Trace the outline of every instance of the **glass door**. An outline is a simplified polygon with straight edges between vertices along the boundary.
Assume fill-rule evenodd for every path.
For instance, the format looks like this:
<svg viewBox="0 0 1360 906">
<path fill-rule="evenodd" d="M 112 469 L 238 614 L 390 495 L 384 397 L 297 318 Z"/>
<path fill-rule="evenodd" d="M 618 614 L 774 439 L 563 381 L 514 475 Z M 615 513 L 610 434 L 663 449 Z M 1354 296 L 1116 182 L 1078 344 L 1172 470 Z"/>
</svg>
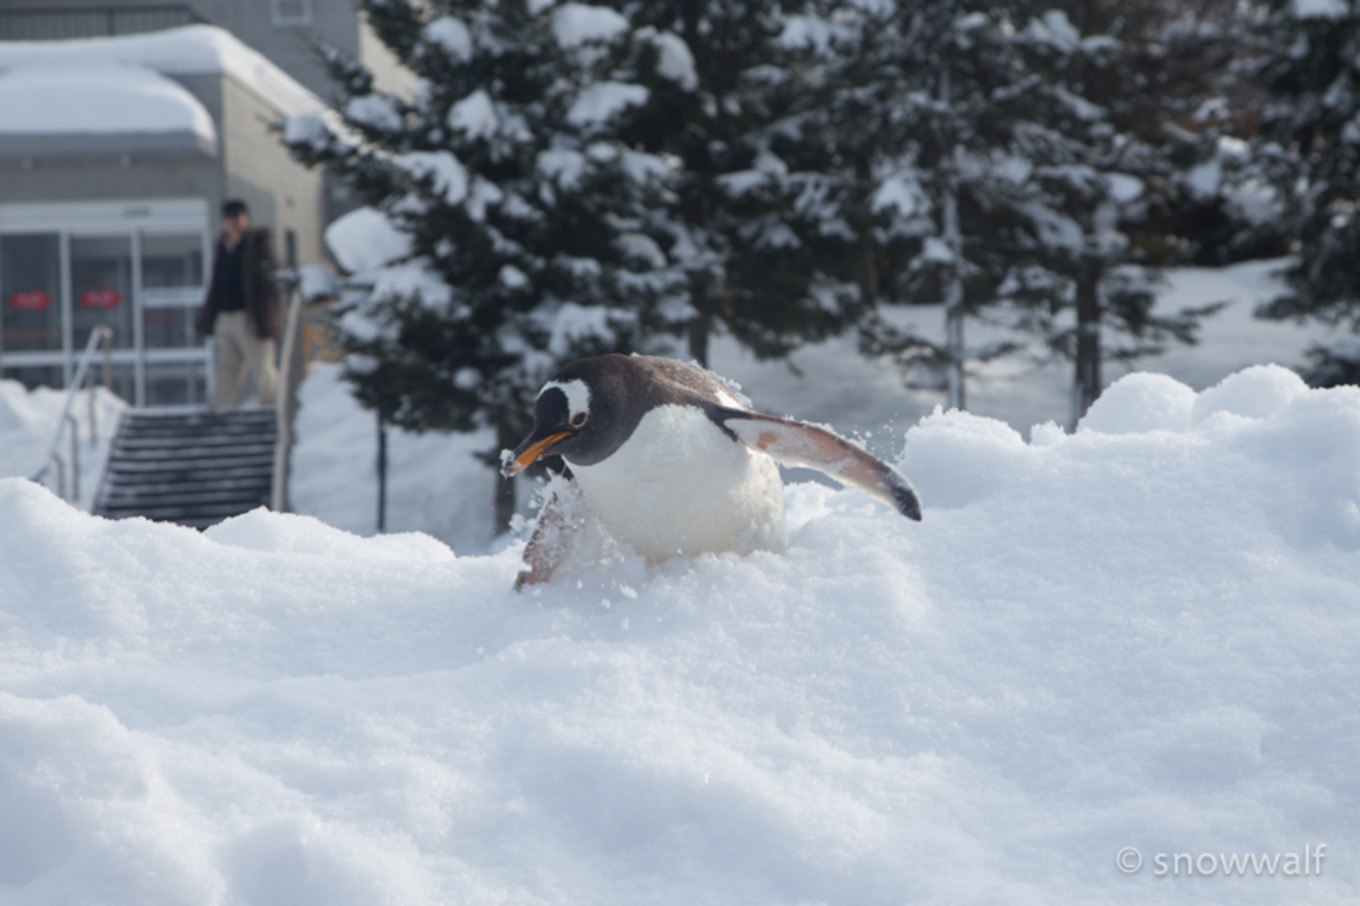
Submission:
<svg viewBox="0 0 1360 906">
<path fill-rule="evenodd" d="M 0 204 L 0 377 L 19 380 L 29 386 L 65 387 L 94 328 L 107 325 L 113 332 L 114 393 L 138 406 L 202 405 L 207 398 L 210 351 L 195 329 L 196 315 L 203 299 L 209 236 L 208 207 L 205 199 L 181 199 Z"/>
<path fill-rule="evenodd" d="M 205 293 L 204 238 L 202 231 L 164 232 L 145 232 L 139 233 L 142 322 L 142 334 L 146 352 L 145 393 L 149 405 L 176 405 L 205 403 L 207 396 L 207 364 L 203 352 L 203 339 L 197 335 L 196 318 Z"/>
<path fill-rule="evenodd" d="M 104 325 L 112 328 L 112 345 L 115 350 L 131 350 L 137 347 L 134 313 L 132 251 L 132 236 L 125 235 L 73 236 L 70 241 L 73 348 L 78 353 L 83 350 L 94 327 Z M 112 390 L 124 400 L 137 400 L 136 358 L 115 354 Z"/>
<path fill-rule="evenodd" d="M 61 236 L 57 233 L 0 235 L 0 356 L 0 362 L 11 366 L 4 369 L 3 376 L 34 386 L 42 384 L 57 387 L 64 385 L 65 336 L 63 329 L 63 295 L 61 281 Z"/>
</svg>

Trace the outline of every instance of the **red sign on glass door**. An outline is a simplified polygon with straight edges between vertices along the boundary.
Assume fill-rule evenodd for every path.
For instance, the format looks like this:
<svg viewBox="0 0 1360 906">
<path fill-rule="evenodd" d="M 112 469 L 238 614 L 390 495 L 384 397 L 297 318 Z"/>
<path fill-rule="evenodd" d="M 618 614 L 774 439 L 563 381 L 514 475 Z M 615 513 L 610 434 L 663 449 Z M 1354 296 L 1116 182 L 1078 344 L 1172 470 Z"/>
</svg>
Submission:
<svg viewBox="0 0 1360 906">
<path fill-rule="evenodd" d="M 48 308 L 51 303 L 51 297 L 44 289 L 35 289 L 30 291 L 19 291 L 11 292 L 9 299 L 9 307 L 14 310 L 40 312 Z"/>
<path fill-rule="evenodd" d="M 84 291 L 80 293 L 80 302 L 82 307 L 109 310 L 117 307 L 122 302 L 122 295 L 117 289 L 105 287 L 101 289 Z"/>
</svg>

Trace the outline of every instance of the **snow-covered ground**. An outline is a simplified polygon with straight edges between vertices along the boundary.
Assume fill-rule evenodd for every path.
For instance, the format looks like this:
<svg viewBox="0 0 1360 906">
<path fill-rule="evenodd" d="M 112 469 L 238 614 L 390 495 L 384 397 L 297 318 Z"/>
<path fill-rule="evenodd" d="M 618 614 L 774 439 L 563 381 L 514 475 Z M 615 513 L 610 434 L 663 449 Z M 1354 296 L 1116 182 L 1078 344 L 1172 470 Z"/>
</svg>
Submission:
<svg viewBox="0 0 1360 906">
<path fill-rule="evenodd" d="M 932 413 L 938 395 L 903 391 L 896 375 L 832 342 L 796 354 L 802 377 L 717 343 L 712 364 L 742 382 L 761 408 L 832 423 L 894 459 L 921 490 L 926 519 L 915 525 L 860 495 L 806 482 L 788 484 L 788 551 L 647 565 L 625 557 L 521 596 L 511 591 L 519 545 L 487 554 L 491 476 L 469 456 L 491 438 L 391 435 L 390 535 L 373 533 L 375 424 L 346 394 L 336 366 L 316 366 L 304 386 L 292 499 L 309 517 L 254 512 L 207 531 L 93 518 L 22 478 L 0 479 L 0 903 L 772 903 L 1356 903 L 1360 885 L 1360 388 L 1311 391 L 1284 368 L 1237 369 L 1250 361 L 1296 361 L 1319 329 L 1255 323 L 1250 308 L 1273 289 L 1263 264 L 1177 273 L 1167 305 L 1230 299 L 1198 348 L 1148 363 L 1178 376 L 1135 374 L 1111 386 L 1073 436 L 1046 422 L 1065 413 L 1066 371 L 1043 370 L 1026 383 L 975 382 L 972 413 Z M 61 395 L 0 383 L 0 474 L 31 474 L 55 427 Z M 100 396 L 101 447 L 81 460 L 88 499 L 120 403 Z"/>
<path fill-rule="evenodd" d="M 467 557 L 422 534 L 356 538 L 309 517 L 254 512 L 201 533 L 173 526 L 92 518 L 22 478 L 0 481 L 0 902 L 593 904 L 1356 903 L 1360 890 L 1360 388 L 1310 391 L 1284 369 L 1250 369 L 1201 394 L 1164 376 L 1133 376 L 1113 386 L 1075 436 L 1039 427 L 1028 442 L 1002 421 L 964 413 L 932 414 L 906 432 L 901 467 L 918 484 L 927 512 L 919 526 L 856 494 L 807 483 L 788 487 L 790 550 L 782 554 L 713 556 L 651 568 L 626 560 L 523 596 L 510 591 L 518 550 Z M 1223 877 L 1226 858 L 1265 856 L 1261 876 Z"/>
</svg>

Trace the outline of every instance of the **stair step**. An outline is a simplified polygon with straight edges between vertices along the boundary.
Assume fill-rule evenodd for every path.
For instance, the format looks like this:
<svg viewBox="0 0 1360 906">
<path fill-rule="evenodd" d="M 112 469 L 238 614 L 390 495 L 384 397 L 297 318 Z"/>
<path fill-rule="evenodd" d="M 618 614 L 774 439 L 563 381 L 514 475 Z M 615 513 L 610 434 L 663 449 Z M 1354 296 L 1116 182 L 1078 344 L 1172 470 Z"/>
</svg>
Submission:
<svg viewBox="0 0 1360 906">
<path fill-rule="evenodd" d="M 123 442 L 116 443 L 111 451 L 114 456 L 131 460 L 164 458 L 169 455 L 182 459 L 220 458 L 241 455 L 256 456 L 273 455 L 275 444 L 256 442 L 232 444 L 206 444 L 196 441 L 190 445 L 158 444 L 153 446 L 129 445 Z"/>
<path fill-rule="evenodd" d="M 249 410 L 235 413 L 177 413 L 129 412 L 120 421 L 94 511 L 110 518 L 138 516 L 187 525 L 201 529 L 268 503 L 272 486 L 277 425 L 273 410 Z"/>
<path fill-rule="evenodd" d="M 191 438 L 195 437 L 232 439 L 267 436 L 272 436 L 277 432 L 272 422 L 258 425 L 233 425 L 129 426 L 120 432 L 120 436 L 127 439 L 146 440 Z"/>
<path fill-rule="evenodd" d="M 264 505 L 261 500 L 243 502 L 231 501 L 216 503 L 201 503 L 190 505 L 168 505 L 132 508 L 116 508 L 97 514 L 109 518 L 129 518 L 141 515 L 151 520 L 181 522 L 188 519 L 203 521 L 211 520 L 208 525 L 238 515 Z"/>
<path fill-rule="evenodd" d="M 267 494 L 255 493 L 234 495 L 215 495 L 211 494 L 189 495 L 174 498 L 142 499 L 107 502 L 102 514 L 107 516 L 123 514 L 132 515 L 148 515 L 156 513 L 197 511 L 201 510 L 227 514 L 238 514 L 258 506 L 267 505 Z"/>
<path fill-rule="evenodd" d="M 144 503 L 160 505 L 170 502 L 226 499 L 267 498 L 272 488 L 268 480 L 249 483 L 235 483 L 228 485 L 210 487 L 202 485 L 155 485 L 116 489 L 105 496 L 103 502 L 105 507 L 125 507 Z"/>
</svg>

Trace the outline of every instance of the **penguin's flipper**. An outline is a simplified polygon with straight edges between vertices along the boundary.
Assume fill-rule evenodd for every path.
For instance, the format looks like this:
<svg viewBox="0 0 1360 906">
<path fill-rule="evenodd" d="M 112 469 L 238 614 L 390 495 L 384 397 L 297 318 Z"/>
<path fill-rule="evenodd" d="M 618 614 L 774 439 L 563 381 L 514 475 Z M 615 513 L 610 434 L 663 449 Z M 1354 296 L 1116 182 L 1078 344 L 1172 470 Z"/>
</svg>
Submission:
<svg viewBox="0 0 1360 906">
<path fill-rule="evenodd" d="M 919 500 L 912 486 L 898 470 L 830 430 L 806 423 L 727 407 L 716 407 L 715 420 L 748 446 L 766 453 L 783 465 L 810 467 L 857 488 L 889 505 L 914 522 L 922 520 Z"/>
</svg>

